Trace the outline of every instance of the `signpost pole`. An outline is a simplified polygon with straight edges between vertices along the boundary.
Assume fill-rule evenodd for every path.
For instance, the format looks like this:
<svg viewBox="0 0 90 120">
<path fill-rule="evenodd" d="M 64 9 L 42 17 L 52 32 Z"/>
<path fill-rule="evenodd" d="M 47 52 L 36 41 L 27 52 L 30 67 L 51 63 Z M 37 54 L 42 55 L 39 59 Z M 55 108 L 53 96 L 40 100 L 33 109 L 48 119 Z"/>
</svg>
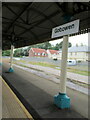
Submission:
<svg viewBox="0 0 90 120">
<path fill-rule="evenodd" d="M 62 109 L 65 108 L 70 108 L 70 99 L 66 94 L 66 82 L 67 76 L 66 78 L 67 74 L 67 62 L 68 48 L 68 35 L 75 33 L 77 33 L 79 30 L 79 19 L 74 21 L 73 21 L 63 25 L 56 27 L 52 29 L 52 38 L 54 38 L 58 37 L 63 36 L 63 40 L 62 55 L 61 69 L 60 82 L 60 89 L 59 94 L 55 95 L 54 98 L 54 102 L 58 107 Z"/>
<path fill-rule="evenodd" d="M 11 45 L 11 50 L 10 61 L 10 65 L 9 72 L 14 72 L 13 65 L 12 67 L 13 61 L 13 53 L 14 47 L 15 46 Z"/>
<path fill-rule="evenodd" d="M 62 109 L 65 108 L 70 108 L 70 99 L 66 94 L 66 80 L 67 66 L 67 62 L 68 48 L 68 35 L 67 35 L 63 37 L 63 43 L 62 50 L 62 54 L 61 69 L 60 84 L 60 90 L 59 94 L 55 95 L 54 98 L 54 102 L 58 107 Z"/>
<path fill-rule="evenodd" d="M 67 62 L 68 48 L 68 36 L 64 36 L 63 39 L 62 53 L 62 57 L 61 66 L 61 70 L 60 83 L 60 93 L 66 93 L 66 78 L 67 66 Z"/>
</svg>

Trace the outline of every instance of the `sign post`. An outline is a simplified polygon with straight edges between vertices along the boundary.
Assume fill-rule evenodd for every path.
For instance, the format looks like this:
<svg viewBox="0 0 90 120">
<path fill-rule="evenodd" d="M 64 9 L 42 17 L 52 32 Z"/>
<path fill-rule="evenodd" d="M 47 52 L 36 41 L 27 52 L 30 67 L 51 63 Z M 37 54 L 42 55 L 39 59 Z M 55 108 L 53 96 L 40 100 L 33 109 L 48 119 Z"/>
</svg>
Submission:
<svg viewBox="0 0 90 120">
<path fill-rule="evenodd" d="M 70 108 L 70 98 L 67 96 L 66 91 L 66 86 L 67 72 L 67 62 L 68 48 L 68 35 L 78 32 L 79 28 L 79 20 L 74 20 L 76 21 L 71 22 L 55 28 L 53 28 L 52 33 L 52 38 L 54 38 L 58 37 L 63 36 L 63 40 L 62 53 L 61 69 L 60 82 L 60 90 L 58 94 L 54 96 L 54 102 L 58 107 L 62 109 L 66 108 Z"/>
<path fill-rule="evenodd" d="M 63 39 L 62 53 L 62 57 L 61 66 L 61 71 L 60 84 L 60 93 L 66 93 L 66 78 L 67 74 L 66 76 L 67 64 L 67 57 L 68 53 L 67 55 L 68 51 L 68 36 L 64 36 Z"/>
</svg>

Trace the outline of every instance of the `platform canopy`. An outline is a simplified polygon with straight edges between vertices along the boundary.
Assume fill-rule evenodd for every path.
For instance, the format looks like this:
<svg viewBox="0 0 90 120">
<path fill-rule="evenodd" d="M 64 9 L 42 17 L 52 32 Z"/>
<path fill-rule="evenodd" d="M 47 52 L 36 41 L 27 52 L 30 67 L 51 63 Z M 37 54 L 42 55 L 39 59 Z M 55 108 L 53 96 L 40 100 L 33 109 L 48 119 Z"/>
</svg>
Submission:
<svg viewBox="0 0 90 120">
<path fill-rule="evenodd" d="M 2 46 L 3 50 L 10 49 L 11 44 L 15 44 L 13 45 L 17 48 L 27 46 L 44 42 L 52 40 L 51 37 L 52 32 L 52 28 L 56 27 L 71 21 L 75 20 L 80 19 L 80 26 L 78 35 L 79 34 L 89 32 L 90 24 L 90 16 L 89 18 L 90 10 L 90 2 L 3 2 L 2 5 Z M 72 34 L 75 35 L 77 34 Z"/>
</svg>

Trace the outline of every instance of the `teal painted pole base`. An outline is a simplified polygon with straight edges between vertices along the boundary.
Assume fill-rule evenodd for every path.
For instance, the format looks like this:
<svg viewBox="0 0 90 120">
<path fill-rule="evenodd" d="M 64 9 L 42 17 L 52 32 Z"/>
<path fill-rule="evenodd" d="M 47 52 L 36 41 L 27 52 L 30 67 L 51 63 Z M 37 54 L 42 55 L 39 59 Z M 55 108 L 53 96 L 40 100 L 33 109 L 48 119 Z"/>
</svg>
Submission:
<svg viewBox="0 0 90 120">
<path fill-rule="evenodd" d="M 60 93 L 54 96 L 54 103 L 57 107 L 62 109 L 66 108 L 70 108 L 70 98 L 64 93 Z"/>
<path fill-rule="evenodd" d="M 14 72 L 14 69 L 13 68 L 9 68 L 8 72 L 9 71 L 10 72 Z"/>
</svg>

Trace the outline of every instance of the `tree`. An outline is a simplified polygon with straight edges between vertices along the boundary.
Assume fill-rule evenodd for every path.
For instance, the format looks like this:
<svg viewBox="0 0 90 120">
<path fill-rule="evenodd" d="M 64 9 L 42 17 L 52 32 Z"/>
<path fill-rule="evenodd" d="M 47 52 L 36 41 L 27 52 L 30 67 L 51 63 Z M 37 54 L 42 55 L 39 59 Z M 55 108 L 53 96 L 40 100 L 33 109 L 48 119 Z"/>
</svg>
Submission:
<svg viewBox="0 0 90 120">
<path fill-rule="evenodd" d="M 60 44 L 57 43 L 54 48 L 55 50 L 59 50 L 60 48 Z"/>
<path fill-rule="evenodd" d="M 46 42 L 41 44 L 42 45 L 41 48 L 45 49 L 48 50 L 46 49 L 51 49 L 51 44 L 49 42 Z"/>
<path fill-rule="evenodd" d="M 49 49 L 52 49 L 52 45 L 48 42 L 43 42 L 45 43 L 37 44 L 30 46 L 29 47 L 29 48 L 33 47 L 31 48 L 36 48 L 47 49 L 45 50 Z"/>
<path fill-rule="evenodd" d="M 15 54 L 21 53 L 18 55 L 20 56 L 20 54 L 25 54 L 24 55 L 24 56 L 28 56 L 29 54 L 29 50 L 32 48 L 39 48 L 44 49 L 48 50 L 46 49 L 58 50 L 62 48 L 63 41 L 60 43 L 58 43 L 54 46 L 50 44 L 52 43 L 46 42 L 42 43 L 33 45 L 30 46 L 25 49 L 21 50 L 23 51 L 23 53 L 18 51 L 15 51 Z M 72 45 L 69 41 L 68 47 L 71 47 Z"/>
<path fill-rule="evenodd" d="M 29 51 L 31 47 L 29 47 L 23 50 L 24 52 L 24 56 L 28 56 L 29 55 Z"/>
<path fill-rule="evenodd" d="M 55 47 L 55 51 L 56 50 L 62 49 L 63 41 L 58 44 L 58 42 Z M 73 46 L 72 45 L 69 41 L 68 46 L 69 47 Z"/>
<path fill-rule="evenodd" d="M 24 50 L 21 48 L 19 48 L 15 50 L 14 53 L 14 57 L 17 57 L 24 56 Z"/>
<path fill-rule="evenodd" d="M 10 56 L 10 50 L 4 50 L 6 51 L 2 51 L 2 56 Z"/>
</svg>

